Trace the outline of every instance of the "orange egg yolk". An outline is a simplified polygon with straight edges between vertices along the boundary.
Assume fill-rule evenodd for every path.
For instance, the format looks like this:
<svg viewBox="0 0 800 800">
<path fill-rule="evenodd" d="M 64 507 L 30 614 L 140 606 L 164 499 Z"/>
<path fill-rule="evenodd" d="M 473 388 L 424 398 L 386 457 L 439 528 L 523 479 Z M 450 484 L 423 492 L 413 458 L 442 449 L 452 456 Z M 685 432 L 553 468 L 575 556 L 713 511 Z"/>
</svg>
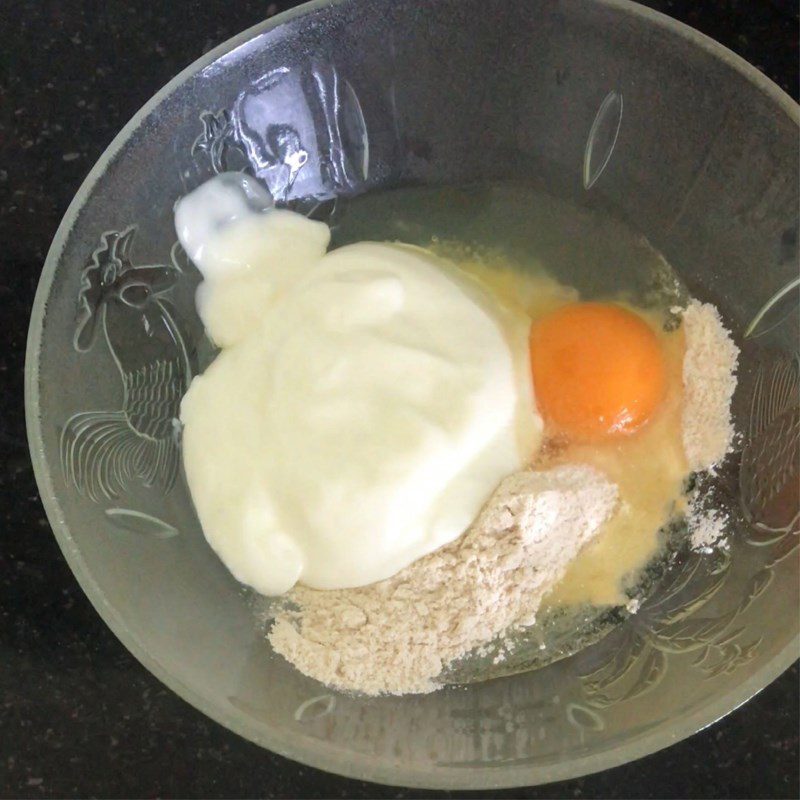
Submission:
<svg viewBox="0 0 800 800">
<path fill-rule="evenodd" d="M 648 324 L 636 314 L 618 305 L 594 302 L 568 304 L 533 323 L 530 334 L 530 352 L 534 390 L 540 412 L 553 429 L 577 441 L 589 442 L 632 433 L 646 423 L 663 399 L 666 388 L 665 362 L 657 337 Z"/>
</svg>

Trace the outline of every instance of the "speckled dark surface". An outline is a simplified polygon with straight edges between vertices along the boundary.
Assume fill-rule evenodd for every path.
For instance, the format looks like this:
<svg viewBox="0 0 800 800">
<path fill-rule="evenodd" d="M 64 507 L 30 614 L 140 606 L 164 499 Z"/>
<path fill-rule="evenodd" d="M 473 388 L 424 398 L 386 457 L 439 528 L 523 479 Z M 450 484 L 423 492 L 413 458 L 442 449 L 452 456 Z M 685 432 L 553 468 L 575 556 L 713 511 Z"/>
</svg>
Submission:
<svg viewBox="0 0 800 800">
<path fill-rule="evenodd" d="M 32 474 L 25 438 L 22 394 L 24 349 L 29 312 L 43 259 L 61 216 L 88 170 L 123 124 L 166 81 L 204 52 L 239 31 L 295 3 L 209 0 L 160 3 L 132 0 L 2 0 L 0 8 L 0 408 L 0 797 L 330 797 L 419 797 L 430 793 L 382 787 L 333 777 L 260 750 L 207 719 L 161 685 L 119 643 L 95 613 L 66 566 L 45 519 Z M 796 665 L 750 702 L 713 727 L 660 753 L 612 771 L 546 787 L 500 792 L 496 796 L 539 797 L 798 797 L 798 669 Z M 798 78 L 797 3 L 792 0 L 677 0 L 647 3 L 699 28 L 751 61 L 796 98 Z"/>
</svg>

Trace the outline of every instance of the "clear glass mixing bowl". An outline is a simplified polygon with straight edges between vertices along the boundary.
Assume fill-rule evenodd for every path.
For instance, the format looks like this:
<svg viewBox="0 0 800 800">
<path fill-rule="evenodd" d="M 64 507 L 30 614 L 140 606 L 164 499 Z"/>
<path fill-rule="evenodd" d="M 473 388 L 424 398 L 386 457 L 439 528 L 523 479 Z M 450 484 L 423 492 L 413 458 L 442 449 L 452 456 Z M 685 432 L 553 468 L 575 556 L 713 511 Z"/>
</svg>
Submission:
<svg viewBox="0 0 800 800">
<path fill-rule="evenodd" d="M 397 784 L 473 788 L 532 784 L 575 776 L 637 758 L 693 733 L 731 710 L 767 684 L 798 656 L 797 484 L 798 106 L 756 70 L 707 38 L 664 17 L 622 0 L 569 3 L 546 0 L 323 0 L 260 24 L 200 59 L 155 96 L 116 138 L 85 181 L 58 230 L 41 278 L 28 340 L 26 398 L 30 443 L 39 487 L 51 523 L 70 565 L 100 614 L 143 664 L 190 703 L 238 733 L 286 756 L 341 774 Z M 268 649 L 243 592 L 204 542 L 180 472 L 179 437 L 174 421 L 187 380 L 208 357 L 193 306 L 194 275 L 176 247 L 171 212 L 175 199 L 218 171 L 245 168 L 265 181 L 278 202 L 329 219 L 349 196 L 392 186 L 528 179 L 622 219 L 642 233 L 681 272 L 694 294 L 719 305 L 743 349 L 740 384 L 734 401 L 741 451 L 717 481 L 720 496 L 735 518 L 730 552 L 709 556 L 684 554 L 674 562 L 642 609 L 596 645 L 543 669 L 418 697 L 367 699 L 339 695 L 302 676 Z"/>
</svg>

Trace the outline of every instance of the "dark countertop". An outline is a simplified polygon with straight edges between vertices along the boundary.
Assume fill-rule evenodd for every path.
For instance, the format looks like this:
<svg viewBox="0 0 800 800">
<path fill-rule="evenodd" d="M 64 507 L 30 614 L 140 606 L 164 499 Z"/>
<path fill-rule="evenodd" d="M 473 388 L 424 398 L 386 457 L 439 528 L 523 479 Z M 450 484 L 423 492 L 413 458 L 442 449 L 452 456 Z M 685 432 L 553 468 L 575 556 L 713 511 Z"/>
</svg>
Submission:
<svg viewBox="0 0 800 800">
<path fill-rule="evenodd" d="M 3 45 L 0 60 L 0 460 L 0 729 L 0 796 L 5 797 L 330 797 L 418 797 L 432 793 L 389 788 L 334 777 L 263 751 L 201 715 L 163 686 L 124 649 L 93 610 L 64 562 L 44 515 L 31 470 L 25 438 L 22 392 L 25 337 L 32 300 L 47 248 L 64 211 L 83 178 L 119 129 L 156 90 L 202 53 L 250 25 L 296 3 L 247 0 L 175 0 L 169 4 L 135 0 L 5 0 L 0 6 Z M 499 792 L 495 796 L 536 797 L 798 797 L 798 664 L 757 697 L 709 729 L 655 755 L 605 773 L 545 787 Z M 701 29 L 745 57 L 797 98 L 798 68 L 797 3 L 790 0 L 670 0 L 646 3 Z"/>
</svg>

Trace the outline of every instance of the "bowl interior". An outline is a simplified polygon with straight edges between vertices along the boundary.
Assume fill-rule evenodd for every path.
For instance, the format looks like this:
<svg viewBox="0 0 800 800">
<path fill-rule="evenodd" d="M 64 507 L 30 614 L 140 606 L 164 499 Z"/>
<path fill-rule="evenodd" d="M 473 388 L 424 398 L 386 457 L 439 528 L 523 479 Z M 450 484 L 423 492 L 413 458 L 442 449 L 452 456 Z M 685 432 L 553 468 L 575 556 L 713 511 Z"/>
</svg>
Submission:
<svg viewBox="0 0 800 800">
<path fill-rule="evenodd" d="M 798 597 L 795 521 L 780 490 L 797 479 L 796 314 L 798 166 L 796 105 L 753 69 L 698 34 L 625 2 L 558 3 L 499 0 L 439 0 L 435 3 L 346 0 L 310 4 L 247 32 L 200 60 L 158 94 L 123 131 L 91 173 L 59 229 L 42 277 L 31 326 L 27 367 L 27 408 L 32 452 L 41 494 L 60 544 L 91 600 L 125 644 L 160 678 L 212 718 L 275 751 L 339 773 L 399 784 L 467 788 L 538 783 L 608 767 L 662 747 L 716 719 L 760 689 L 797 657 Z M 192 303 L 197 276 L 176 245 L 171 213 L 174 200 L 217 172 L 244 168 L 264 181 L 277 201 L 321 219 L 334 219 L 351 196 L 399 186 L 523 180 L 623 220 L 647 238 L 681 274 L 694 295 L 717 304 L 744 351 L 735 409 L 742 454 L 719 477 L 720 498 L 735 514 L 730 552 L 709 556 L 686 554 L 677 559 L 640 612 L 599 643 L 545 669 L 420 697 L 364 699 L 333 693 L 274 656 L 256 627 L 250 601 L 203 540 L 180 469 L 179 439 L 174 422 L 186 383 L 210 356 Z"/>
</svg>

